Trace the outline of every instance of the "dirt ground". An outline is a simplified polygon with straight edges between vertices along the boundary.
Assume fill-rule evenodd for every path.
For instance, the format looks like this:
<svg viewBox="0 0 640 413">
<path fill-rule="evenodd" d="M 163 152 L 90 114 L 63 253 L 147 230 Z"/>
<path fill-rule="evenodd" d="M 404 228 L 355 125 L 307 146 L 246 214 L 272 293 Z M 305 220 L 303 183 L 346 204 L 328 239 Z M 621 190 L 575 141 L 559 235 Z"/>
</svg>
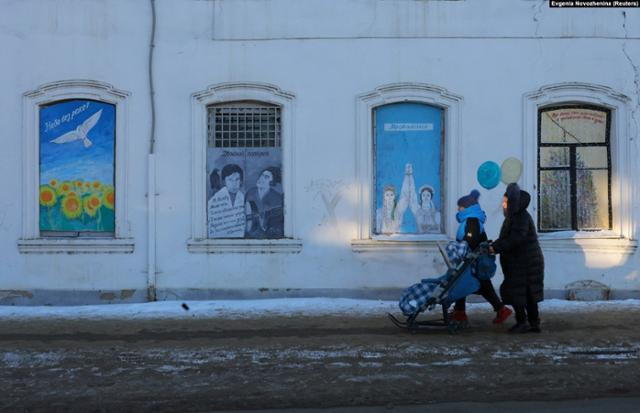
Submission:
<svg viewBox="0 0 640 413">
<path fill-rule="evenodd" d="M 19 323 L 0 320 L 0 411 L 86 412 L 93 411 L 201 411 L 303 407 L 413 405 L 444 401 L 555 400 L 640 396 L 640 311 L 543 314 L 543 333 L 512 335 L 505 333 L 513 318 L 503 326 L 491 325 L 491 311 L 472 313 L 471 327 L 454 336 L 443 330 L 412 334 L 394 327 L 382 313 L 359 317 L 265 317 L 249 320 L 206 319 L 133 321 L 111 320 L 80 321 L 48 320 Z"/>
</svg>

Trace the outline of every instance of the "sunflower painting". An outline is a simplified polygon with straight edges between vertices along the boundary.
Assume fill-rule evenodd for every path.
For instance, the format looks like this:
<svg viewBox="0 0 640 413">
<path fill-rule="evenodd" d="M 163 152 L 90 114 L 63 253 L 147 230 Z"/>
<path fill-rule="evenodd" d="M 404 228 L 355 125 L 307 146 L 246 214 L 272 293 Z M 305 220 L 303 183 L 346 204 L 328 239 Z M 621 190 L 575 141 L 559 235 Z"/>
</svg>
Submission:
<svg viewBox="0 0 640 413">
<path fill-rule="evenodd" d="M 56 102 L 40 107 L 40 182 L 39 195 L 40 231 L 71 232 L 113 232 L 115 227 L 115 198 L 114 175 L 115 145 L 115 106 L 104 102 L 74 99 Z"/>
</svg>

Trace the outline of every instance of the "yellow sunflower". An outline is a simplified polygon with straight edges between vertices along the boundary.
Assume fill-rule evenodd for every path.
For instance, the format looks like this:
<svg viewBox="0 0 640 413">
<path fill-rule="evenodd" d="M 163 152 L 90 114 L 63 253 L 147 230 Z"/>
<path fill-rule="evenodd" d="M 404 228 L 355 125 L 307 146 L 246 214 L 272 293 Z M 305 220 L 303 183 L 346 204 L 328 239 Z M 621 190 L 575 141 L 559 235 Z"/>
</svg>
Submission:
<svg viewBox="0 0 640 413">
<path fill-rule="evenodd" d="M 57 187 L 59 183 L 57 179 L 52 179 L 49 181 L 49 185 L 53 188 L 57 188 Z"/>
<path fill-rule="evenodd" d="M 95 216 L 97 212 L 97 208 L 92 205 L 96 202 L 91 202 L 97 200 L 99 204 L 99 199 L 92 197 L 88 197 L 83 200 L 83 202 L 84 212 L 91 217 Z"/>
<path fill-rule="evenodd" d="M 57 198 L 55 190 L 49 186 L 45 185 L 40 186 L 40 191 L 39 200 L 41 205 L 49 207 L 55 205 Z"/>
<path fill-rule="evenodd" d="M 83 194 L 84 192 L 84 181 L 78 179 L 73 182 L 74 187 L 74 191 L 78 194 Z"/>
<path fill-rule="evenodd" d="M 89 196 L 87 199 L 89 202 L 92 208 L 97 209 L 101 207 L 102 203 L 100 197 L 94 194 L 94 195 Z"/>
<path fill-rule="evenodd" d="M 62 210 L 67 219 L 73 219 L 78 217 L 82 214 L 83 210 L 82 203 L 78 197 L 74 195 L 66 195 L 61 202 L 62 206 Z"/>
<path fill-rule="evenodd" d="M 70 192 L 71 192 L 73 188 L 72 184 L 68 181 L 65 181 L 58 185 L 58 186 L 56 190 L 58 195 L 66 195 Z"/>
<path fill-rule="evenodd" d="M 112 210 L 114 209 L 115 199 L 115 193 L 113 187 L 110 186 L 106 187 L 102 195 L 102 202 L 105 207 Z"/>
<path fill-rule="evenodd" d="M 97 191 L 101 189 L 102 188 L 102 184 L 98 181 L 93 181 L 93 184 L 92 182 L 91 186 L 94 191 Z"/>
</svg>

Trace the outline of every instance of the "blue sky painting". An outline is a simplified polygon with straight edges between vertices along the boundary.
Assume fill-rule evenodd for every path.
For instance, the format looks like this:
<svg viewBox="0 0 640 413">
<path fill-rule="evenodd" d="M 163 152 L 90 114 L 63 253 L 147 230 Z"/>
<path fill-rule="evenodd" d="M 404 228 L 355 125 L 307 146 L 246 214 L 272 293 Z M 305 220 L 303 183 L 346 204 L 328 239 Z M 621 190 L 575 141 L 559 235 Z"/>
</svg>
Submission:
<svg viewBox="0 0 640 413">
<path fill-rule="evenodd" d="M 86 181 L 98 181 L 104 184 L 113 185 L 114 175 L 115 121 L 115 105 L 89 100 L 69 100 L 41 107 L 39 127 L 40 133 L 40 184 L 47 184 L 52 178 L 60 181 L 80 179 Z M 56 140 L 61 143 L 52 142 Z"/>
</svg>

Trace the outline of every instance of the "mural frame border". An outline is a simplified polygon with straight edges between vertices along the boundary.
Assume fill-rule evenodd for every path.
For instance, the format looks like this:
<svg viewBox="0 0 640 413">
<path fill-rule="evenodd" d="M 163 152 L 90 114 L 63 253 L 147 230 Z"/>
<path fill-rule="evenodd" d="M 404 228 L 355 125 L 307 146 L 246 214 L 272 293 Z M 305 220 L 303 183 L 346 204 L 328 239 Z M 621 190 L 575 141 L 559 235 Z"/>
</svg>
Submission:
<svg viewBox="0 0 640 413">
<path fill-rule="evenodd" d="M 445 214 L 456 201 L 456 194 L 461 193 L 461 177 L 459 172 L 462 156 L 459 150 L 462 133 L 462 96 L 454 94 L 444 88 L 424 83 L 405 82 L 382 85 L 372 91 L 356 96 L 356 126 L 355 137 L 357 201 L 357 238 L 350 242 L 353 252 L 393 251 L 416 252 L 436 248 L 437 241 L 445 241 L 455 232 L 455 214 Z M 438 107 L 444 109 L 444 174 L 442 178 L 444 195 L 443 212 L 445 227 L 444 234 L 406 235 L 385 236 L 373 234 L 371 226 L 373 214 L 371 194 L 373 187 L 374 154 L 373 149 L 373 111 L 380 106 L 402 102 L 414 102 Z"/>
<path fill-rule="evenodd" d="M 127 145 L 128 137 L 128 112 L 127 99 L 131 93 L 116 88 L 111 84 L 99 81 L 82 79 L 58 81 L 40 85 L 37 89 L 24 93 L 22 101 L 23 123 L 22 133 L 23 145 L 22 163 L 23 161 L 22 180 L 23 188 L 27 188 L 22 195 L 22 232 L 17 244 L 20 253 L 133 253 L 135 244 L 131 234 L 131 226 L 128 220 L 128 179 L 127 175 L 128 165 Z M 89 99 L 114 104 L 116 113 L 115 148 L 115 191 L 116 191 L 114 236 L 105 238 L 80 237 L 58 238 L 41 237 L 39 227 L 39 209 L 38 204 L 39 182 L 39 109 L 41 105 L 69 99 Z"/>
<path fill-rule="evenodd" d="M 637 194 L 631 182 L 621 178 L 625 176 L 637 176 L 638 168 L 631 160 L 636 158 L 631 131 L 631 110 L 629 97 L 606 86 L 580 82 L 567 82 L 542 86 L 533 92 L 525 93 L 522 99 L 523 120 L 522 125 L 523 174 L 522 178 L 523 188 L 534 193 L 538 190 L 537 173 L 537 157 L 538 145 L 537 141 L 538 125 L 537 117 L 539 109 L 549 106 L 567 104 L 590 104 L 610 109 L 612 118 L 610 135 L 611 155 L 611 197 L 613 217 L 613 226 L 611 231 L 586 232 L 582 231 L 563 231 L 559 233 L 544 233 L 539 236 L 544 249 L 561 250 L 581 249 L 579 240 L 589 240 L 589 247 L 633 251 L 637 248 L 637 224 L 634 217 L 633 206 Z M 532 197 L 531 209 L 533 218 L 537 227 L 537 197 Z"/>
<path fill-rule="evenodd" d="M 299 253 L 302 248 L 302 242 L 296 238 L 295 223 L 295 209 L 292 204 L 295 197 L 295 174 L 296 176 L 294 143 L 295 135 L 295 95 L 271 84 L 259 82 L 226 82 L 211 85 L 204 90 L 191 94 L 191 103 L 192 125 L 191 129 L 192 159 L 192 191 L 191 237 L 187 242 L 187 250 L 192 253 Z M 282 185 L 284 193 L 284 238 L 259 240 L 251 239 L 207 239 L 206 192 L 207 115 L 207 108 L 211 105 L 235 101 L 257 101 L 281 106 L 282 128 Z"/>
</svg>

